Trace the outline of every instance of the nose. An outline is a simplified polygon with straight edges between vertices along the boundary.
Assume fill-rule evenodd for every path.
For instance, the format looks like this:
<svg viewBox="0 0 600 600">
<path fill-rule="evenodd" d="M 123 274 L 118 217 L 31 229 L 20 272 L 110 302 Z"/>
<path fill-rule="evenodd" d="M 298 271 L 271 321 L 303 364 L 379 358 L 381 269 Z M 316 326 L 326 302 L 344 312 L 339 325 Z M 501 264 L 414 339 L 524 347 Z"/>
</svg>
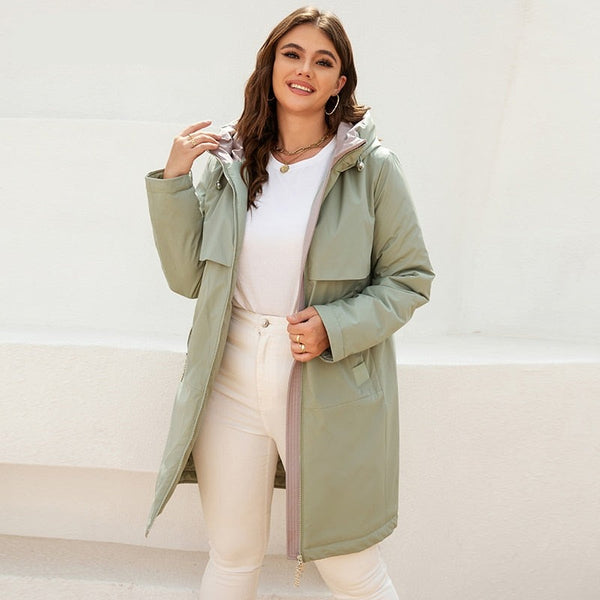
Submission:
<svg viewBox="0 0 600 600">
<path fill-rule="evenodd" d="M 298 64 L 297 70 L 297 74 L 299 75 L 303 75 L 309 78 L 310 78 L 311 74 L 311 64 L 309 60 L 305 60 L 304 62 Z"/>
</svg>

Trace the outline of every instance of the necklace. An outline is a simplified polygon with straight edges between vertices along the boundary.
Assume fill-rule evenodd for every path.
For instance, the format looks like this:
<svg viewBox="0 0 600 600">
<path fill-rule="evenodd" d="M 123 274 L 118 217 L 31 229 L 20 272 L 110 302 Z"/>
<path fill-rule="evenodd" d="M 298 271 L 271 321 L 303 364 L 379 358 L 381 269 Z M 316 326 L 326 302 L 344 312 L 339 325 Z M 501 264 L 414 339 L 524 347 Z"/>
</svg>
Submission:
<svg viewBox="0 0 600 600">
<path fill-rule="evenodd" d="M 294 151 L 289 151 L 284 148 L 280 146 L 275 147 L 274 150 L 276 152 L 281 156 L 285 155 L 288 156 L 298 156 L 304 153 L 321 145 L 329 135 L 329 132 L 326 132 L 318 141 L 314 143 L 307 146 L 301 147 Z M 280 173 L 285 173 L 289 171 L 290 166 L 291 162 L 280 161 L 284 163 L 280 168 Z"/>
</svg>

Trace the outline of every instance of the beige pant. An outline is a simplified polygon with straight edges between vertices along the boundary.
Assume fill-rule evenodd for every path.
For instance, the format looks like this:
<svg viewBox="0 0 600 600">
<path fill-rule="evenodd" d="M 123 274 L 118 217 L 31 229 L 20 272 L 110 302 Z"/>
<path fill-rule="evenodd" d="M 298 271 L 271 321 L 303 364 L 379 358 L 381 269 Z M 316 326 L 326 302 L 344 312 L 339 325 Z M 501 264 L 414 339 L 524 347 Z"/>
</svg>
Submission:
<svg viewBox="0 0 600 600">
<path fill-rule="evenodd" d="M 200 433 L 192 451 L 197 471 L 202 506 L 210 543 L 209 560 L 202 581 L 199 600 L 252 600 L 256 598 L 260 572 L 268 542 L 274 477 L 278 452 L 286 466 L 286 410 L 288 378 L 293 361 L 285 318 L 253 313 L 234 307 L 224 358 L 210 397 L 204 409 Z M 337 600 L 399 600 L 387 571 L 377 544 L 360 552 L 313 561 L 323 579 Z M 293 569 L 290 563 L 290 586 L 293 580 Z"/>
</svg>

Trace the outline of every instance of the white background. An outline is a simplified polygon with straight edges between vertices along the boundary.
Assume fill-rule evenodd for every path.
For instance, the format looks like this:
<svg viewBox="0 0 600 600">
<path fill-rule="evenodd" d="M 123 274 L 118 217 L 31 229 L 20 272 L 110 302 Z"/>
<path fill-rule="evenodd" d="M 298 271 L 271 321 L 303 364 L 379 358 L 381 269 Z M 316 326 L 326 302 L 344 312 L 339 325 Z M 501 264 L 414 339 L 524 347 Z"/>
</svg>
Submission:
<svg viewBox="0 0 600 600">
<path fill-rule="evenodd" d="M 600 75 L 596 29 L 600 19 L 597 4 L 585 1 L 571 11 L 565 2 L 482 2 L 429 0 L 417 3 L 333 2 L 328 5 L 341 17 L 353 43 L 359 76 L 358 99 L 372 107 L 380 138 L 400 155 L 437 274 L 430 305 L 418 312 L 404 336 L 420 340 L 427 334 L 482 334 L 529 338 L 596 341 L 600 333 L 600 272 L 598 153 L 600 133 Z M 3 259 L 1 329 L 15 331 L 50 330 L 50 336 L 73 335 L 107 340 L 116 334 L 133 339 L 157 336 L 153 344 L 164 345 L 171 336 L 185 340 L 193 303 L 173 296 L 163 282 L 151 236 L 143 179 L 145 172 L 164 166 L 173 136 L 190 123 L 209 117 L 217 127 L 240 116 L 244 83 L 252 70 L 256 51 L 275 22 L 299 5 L 292 2 L 234 3 L 169 2 L 29 2 L 7 3 L 1 22 L 3 66 L 0 132 L 2 156 L 0 241 Z"/>
<path fill-rule="evenodd" d="M 359 77 L 358 100 L 372 107 L 380 138 L 400 156 L 437 276 L 430 301 L 398 335 L 401 414 L 401 492 L 398 530 L 381 545 L 401 598 L 459 600 L 596 600 L 598 596 L 600 481 L 600 403 L 600 249 L 598 229 L 600 218 L 600 4 L 591 0 L 509 0 L 335 1 L 322 6 L 339 14 L 353 43 Z M 168 555 L 174 565 L 181 550 L 207 550 L 196 486 L 179 486 L 147 540 L 143 535 L 194 303 L 170 292 L 162 276 L 148 216 L 143 175 L 164 166 L 173 136 L 189 124 L 209 117 L 217 127 L 240 116 L 244 86 L 258 49 L 275 23 L 300 4 L 284 0 L 260 2 L 25 1 L 0 3 L 0 479 L 0 545 L 14 544 L 1 555 L 0 582 L 17 597 L 63 599 L 75 580 L 100 580 L 97 551 L 117 558 L 105 585 L 124 564 L 128 592 L 110 589 L 110 598 L 193 598 L 182 576 L 167 595 L 148 586 Z M 284 554 L 285 508 L 283 491 L 275 490 L 270 554 Z M 278 598 L 292 591 L 293 564 L 283 559 L 262 584 Z M 197 589 L 199 568 L 194 567 L 189 589 Z M 50 550 L 34 545 L 35 538 L 47 538 Z M 86 588 L 73 597 L 102 597 Z M 64 572 L 63 590 L 49 584 Z"/>
</svg>

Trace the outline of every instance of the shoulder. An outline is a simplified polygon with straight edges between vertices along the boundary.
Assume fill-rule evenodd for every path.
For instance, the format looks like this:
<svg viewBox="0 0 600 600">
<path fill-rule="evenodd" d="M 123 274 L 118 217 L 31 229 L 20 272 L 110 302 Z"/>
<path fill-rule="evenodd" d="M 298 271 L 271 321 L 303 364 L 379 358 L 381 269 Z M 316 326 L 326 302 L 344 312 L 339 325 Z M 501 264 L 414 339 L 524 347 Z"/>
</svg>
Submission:
<svg viewBox="0 0 600 600">
<path fill-rule="evenodd" d="M 404 184 L 405 177 L 403 167 L 397 154 L 387 146 L 380 144 L 371 150 L 365 162 L 365 166 L 368 171 L 376 192 L 380 191 L 392 185 L 399 185 Z"/>
<path fill-rule="evenodd" d="M 203 166 L 197 188 L 201 190 L 205 190 L 211 187 L 221 176 L 223 169 L 219 160 L 212 154 L 208 152 Z"/>
<path fill-rule="evenodd" d="M 206 159 L 204 167 L 204 173 L 209 176 L 214 174 L 223 170 L 221 162 L 217 158 L 217 157 L 210 152 L 206 152 Z"/>
<path fill-rule="evenodd" d="M 376 212 L 386 215 L 386 218 L 397 218 L 399 214 L 413 208 L 411 193 L 402 164 L 397 154 L 389 148 L 383 145 L 378 145 L 369 156 L 370 161 L 365 161 L 365 165 L 370 172 L 370 182 L 374 205 Z"/>
<path fill-rule="evenodd" d="M 369 160 L 372 164 L 374 168 L 383 169 L 397 168 L 401 169 L 401 166 L 399 158 L 393 150 L 383 144 L 379 144 L 370 151 L 369 156 Z"/>
</svg>

